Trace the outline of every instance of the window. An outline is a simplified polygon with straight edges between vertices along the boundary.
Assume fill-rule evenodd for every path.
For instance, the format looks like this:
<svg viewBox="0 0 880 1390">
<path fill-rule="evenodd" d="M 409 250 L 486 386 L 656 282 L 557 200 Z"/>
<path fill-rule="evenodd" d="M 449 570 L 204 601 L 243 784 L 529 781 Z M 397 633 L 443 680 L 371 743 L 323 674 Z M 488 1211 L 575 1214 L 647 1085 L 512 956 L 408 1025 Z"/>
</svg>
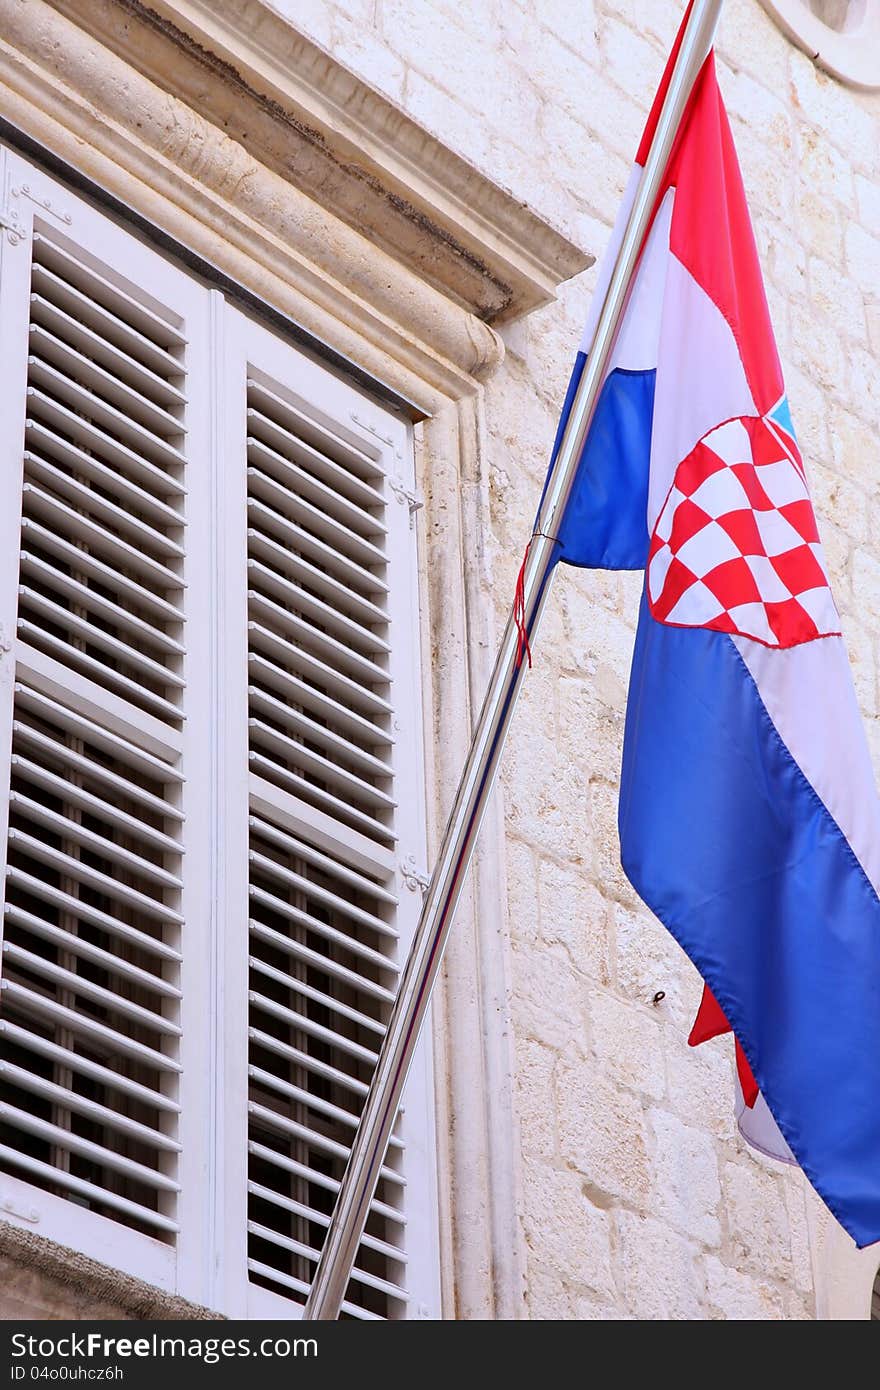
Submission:
<svg viewBox="0 0 880 1390">
<path fill-rule="evenodd" d="M 0 740 L 9 795 L 0 1026 L 0 1198 L 12 1218 L 102 1261 L 233 1316 L 295 1316 L 309 1285 L 420 901 L 407 867 L 425 860 L 418 654 L 416 536 L 411 523 L 412 453 L 409 426 L 10 151 L 2 154 L 9 207 L 0 263 L 0 388 L 7 439 L 0 592 L 4 652 Z M 357 1319 L 435 1315 L 438 1309 L 430 1057 L 425 1043 L 398 1119 L 344 1309 Z"/>
</svg>

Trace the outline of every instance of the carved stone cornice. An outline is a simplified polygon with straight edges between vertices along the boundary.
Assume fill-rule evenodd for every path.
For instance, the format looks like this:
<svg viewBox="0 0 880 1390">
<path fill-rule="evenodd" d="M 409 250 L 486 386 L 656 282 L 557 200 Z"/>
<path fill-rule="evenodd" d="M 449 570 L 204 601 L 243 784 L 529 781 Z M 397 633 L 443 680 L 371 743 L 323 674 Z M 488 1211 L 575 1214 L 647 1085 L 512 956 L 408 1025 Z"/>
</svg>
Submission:
<svg viewBox="0 0 880 1390">
<path fill-rule="evenodd" d="M 488 323 L 514 318 L 553 299 L 557 285 L 590 265 L 592 258 L 419 126 L 390 101 L 373 90 L 259 0 L 75 0 L 52 0 L 53 5 L 158 85 L 181 97 L 269 168 L 296 183 L 299 189 Z"/>
</svg>

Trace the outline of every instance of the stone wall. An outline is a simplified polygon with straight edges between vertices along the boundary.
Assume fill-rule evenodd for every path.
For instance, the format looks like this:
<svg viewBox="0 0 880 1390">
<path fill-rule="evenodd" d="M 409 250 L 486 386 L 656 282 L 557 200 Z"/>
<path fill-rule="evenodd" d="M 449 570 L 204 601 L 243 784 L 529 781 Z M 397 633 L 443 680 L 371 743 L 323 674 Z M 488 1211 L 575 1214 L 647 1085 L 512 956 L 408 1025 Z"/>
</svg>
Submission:
<svg viewBox="0 0 880 1390">
<path fill-rule="evenodd" d="M 732 1121 L 732 1060 L 729 1040 L 691 1052 L 684 1041 L 699 995 L 699 981 L 673 942 L 633 895 L 618 865 L 615 820 L 623 712 L 639 584 L 633 576 L 565 573 L 557 583 L 505 762 L 509 886 L 528 1314 L 538 1318 L 810 1318 L 816 1311 L 809 1233 L 813 1200 L 797 1174 L 754 1159 L 738 1141 Z M 738 144 L 792 407 L 812 485 L 872 749 L 880 766 L 876 650 L 880 611 L 880 96 L 860 95 L 818 72 L 779 32 L 755 0 L 726 0 L 718 44 L 720 80 Z M 672 0 L 485 0 L 473 7 L 432 0 L 275 0 L 278 10 L 449 144 L 591 251 L 603 250 L 646 112 L 682 9 Z M 558 304 L 506 329 L 507 360 L 487 387 L 495 593 L 501 622 L 539 491 L 566 379 L 595 278 L 595 269 L 566 286 Z"/>
</svg>

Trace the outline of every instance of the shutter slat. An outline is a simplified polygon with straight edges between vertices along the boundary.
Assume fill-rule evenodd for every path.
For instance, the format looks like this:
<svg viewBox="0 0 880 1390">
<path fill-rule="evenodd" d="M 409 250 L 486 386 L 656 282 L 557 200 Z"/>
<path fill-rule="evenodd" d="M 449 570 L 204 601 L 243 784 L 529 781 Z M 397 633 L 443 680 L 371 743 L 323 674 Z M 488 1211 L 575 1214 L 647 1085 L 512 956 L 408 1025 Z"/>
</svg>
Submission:
<svg viewBox="0 0 880 1390">
<path fill-rule="evenodd" d="M 13 791 L 10 796 L 10 805 L 31 823 L 47 827 L 53 831 L 68 844 L 74 844 L 106 860 L 120 864 L 128 872 L 167 888 L 182 888 L 182 879 L 149 860 L 138 855 L 103 835 L 88 829 L 78 822 L 58 813 L 17 791 Z"/>
<path fill-rule="evenodd" d="M 89 923 L 110 935 L 117 937 L 150 954 L 171 962 L 180 962 L 181 954 L 166 943 L 143 932 L 58 888 L 22 871 L 13 865 L 7 869 L 7 883 L 82 921 Z"/>
<path fill-rule="evenodd" d="M 250 827 L 265 840 L 288 854 L 320 871 L 328 877 L 351 888 L 356 893 L 366 895 L 393 908 L 398 905 L 399 899 L 397 894 L 380 882 L 310 844 L 301 836 L 280 828 L 258 815 L 252 815 L 249 819 Z M 381 920 L 374 913 L 370 918 L 370 923 L 375 924 Z M 397 932 L 392 927 L 392 933 L 396 940 Z M 386 930 L 390 924 L 382 923 Z"/>
<path fill-rule="evenodd" d="M 335 788 L 353 798 L 348 811 L 361 810 L 365 806 L 391 810 L 397 805 L 394 799 L 371 783 L 312 748 L 300 740 L 266 724 L 264 720 L 253 717 L 248 720 L 252 746 L 263 754 L 270 753 L 278 754 L 289 767 L 278 768 L 282 776 L 288 771 L 303 772 L 318 778 L 329 787 Z"/>
<path fill-rule="evenodd" d="M 179 1192 L 180 1184 L 159 1171 L 150 1168 L 17 1107 L 5 1102 L 0 1102 L 0 1119 L 26 1132 L 47 1140 L 54 1145 L 85 1157 L 100 1165 L 133 1178 L 147 1186 L 166 1192 Z"/>
<path fill-rule="evenodd" d="M 64 1069 L 78 1072 L 132 1100 L 152 1108 L 177 1115 L 181 1109 L 178 1102 L 159 1091 L 152 1090 L 136 1081 L 66 1047 L 62 1047 L 3 1018 L 0 1022 L 0 1033 L 18 1045 L 58 1063 Z"/>
<path fill-rule="evenodd" d="M 368 628 L 387 625 L 388 616 L 378 604 L 372 602 L 328 573 L 326 569 L 312 563 L 293 550 L 252 526 L 248 531 L 248 548 L 251 556 L 271 566 L 278 573 L 296 582 L 299 586 L 319 595 L 337 612 L 348 615 L 361 626 Z M 258 516 L 258 504 L 253 503 L 254 514 Z"/>
<path fill-rule="evenodd" d="M 158 1072 L 179 1072 L 182 1068 L 173 1058 L 112 1029 L 75 1010 L 60 1004 L 19 983 L 7 979 L 0 981 L 0 993 L 6 994 L 15 1005 L 24 1012 L 57 1023 L 60 1027 L 89 1038 L 97 1045 L 105 1047 L 110 1055 L 121 1052 L 147 1064 Z"/>
<path fill-rule="evenodd" d="M 250 1194 L 295 1215 L 300 1216 L 325 1228 L 329 1228 L 330 1217 L 314 1208 L 286 1197 L 279 1193 L 260 1184 L 251 1182 L 247 1187 Z M 360 1247 L 371 1250 L 403 1264 L 407 1264 L 407 1255 L 402 1249 L 367 1233 L 361 1237 Z"/>
<path fill-rule="evenodd" d="M 286 867 L 256 850 L 251 850 L 250 861 L 268 876 L 272 877 L 331 909 L 381 935 L 396 941 L 398 934 L 395 926 L 352 902 L 338 893 L 321 885 L 301 872 Z M 295 840 L 290 848 L 293 856 L 297 856 L 297 843 Z M 343 882 L 352 882 L 340 875 Z"/>
<path fill-rule="evenodd" d="M 329 633 L 306 621 L 296 613 L 255 590 L 248 590 L 248 597 L 252 618 L 266 626 L 272 626 L 297 649 L 303 647 L 368 688 L 375 684 L 384 685 L 388 683 L 388 673 L 382 666 L 352 650 Z"/>
<path fill-rule="evenodd" d="M 249 1271 L 304 1296 L 308 1294 L 311 1285 L 301 1280 L 277 1270 L 253 1258 L 248 1258 L 247 1265 Z M 383 1320 L 382 1315 L 360 1307 L 347 1301 L 343 1301 L 340 1306 L 342 1311 L 358 1320 Z"/>
<path fill-rule="evenodd" d="M 116 279 L 110 280 L 92 264 L 55 240 L 36 232 L 33 239 L 33 254 L 35 262 L 50 269 L 67 282 L 77 287 L 97 304 L 107 307 L 150 340 L 167 348 L 185 346 L 187 340 L 182 328 L 159 315 L 132 294 L 123 289 Z M 174 365 L 177 372 L 182 372 L 181 364 L 175 361 Z"/>
<path fill-rule="evenodd" d="M 179 852 L 180 846 L 178 841 L 148 825 L 73 783 L 66 778 L 56 774 L 17 753 L 12 756 L 11 763 L 14 772 L 26 777 L 33 784 L 64 797 L 68 803 L 113 821 L 117 827 L 129 830 L 157 850 L 173 853 Z"/>
<path fill-rule="evenodd" d="M 28 358 L 29 380 L 41 389 L 118 438 L 145 458 L 160 467 L 182 471 L 186 460 L 181 451 L 163 438 L 142 426 L 129 416 L 103 400 L 91 390 L 72 380 L 46 362 L 34 356 Z"/>
<path fill-rule="evenodd" d="M 307 999 L 326 1008 L 329 1015 L 347 1020 L 363 1030 L 376 1034 L 380 1038 L 385 1036 L 385 1026 L 364 1012 L 348 1005 L 331 995 L 308 984 L 303 980 L 279 970 L 256 957 L 252 956 L 248 960 L 252 970 L 270 980 L 285 987 L 290 995 Z"/>
<path fill-rule="evenodd" d="M 385 595 L 388 590 L 387 584 L 379 577 L 304 528 L 296 522 L 267 506 L 256 495 L 248 498 L 248 512 L 251 526 L 259 532 L 265 533 L 293 555 L 302 556 L 324 571 L 330 581 L 334 580 L 342 588 L 350 587 L 355 593 L 374 603 L 373 595 Z"/>
<path fill-rule="evenodd" d="M 391 645 L 376 633 L 356 622 L 330 605 L 308 593 L 302 586 L 284 577 L 254 558 L 248 560 L 249 583 L 253 589 L 259 587 L 284 608 L 289 608 L 307 617 L 316 625 L 323 628 L 344 642 L 350 642 L 358 648 L 360 654 L 389 653 Z"/>
<path fill-rule="evenodd" d="M 292 646 L 288 641 L 256 622 L 250 621 L 248 625 L 252 650 L 259 653 L 268 654 L 293 672 L 311 680 L 321 689 L 329 692 L 343 703 L 349 701 L 355 708 L 380 716 L 392 715 L 392 708 L 388 701 L 327 664 L 312 653 Z"/>
<path fill-rule="evenodd" d="M 20 617 L 18 623 L 18 633 L 22 640 L 27 641 L 39 650 L 45 650 L 62 665 L 66 664 L 80 670 L 98 685 L 105 685 L 120 693 L 135 705 L 145 707 L 148 712 L 173 723 L 183 720 L 183 713 L 175 704 L 156 694 L 121 672 L 112 669 L 86 652 L 73 648 L 68 641 L 58 638 L 30 620 Z"/>
<path fill-rule="evenodd" d="M 61 1107 L 82 1115 L 97 1124 L 109 1125 L 116 1130 L 155 1148 L 170 1152 L 180 1152 L 182 1145 L 161 1131 L 149 1127 L 129 1118 L 118 1111 L 97 1103 L 65 1087 L 55 1084 L 36 1074 L 6 1061 L 0 1060 L 0 1076 L 25 1091 L 52 1101 Z"/>
<path fill-rule="evenodd" d="M 252 918 L 249 922 L 250 930 L 255 937 L 285 953 L 295 960 L 314 966 L 330 976 L 385 1003 L 393 1004 L 395 997 L 394 992 L 342 965 L 328 956 L 313 950 Z"/>
<path fill-rule="evenodd" d="M 95 305 L 48 271 L 39 268 L 35 279 L 43 283 L 59 292 L 53 297 L 31 294 L 31 320 L 80 351 L 87 358 L 102 365 L 116 377 L 137 379 L 140 388 L 151 401 L 168 406 L 183 407 L 187 403 L 185 394 L 165 378 L 155 372 L 141 359 L 114 342 L 114 337 L 127 341 L 148 356 L 158 351 L 141 334 L 125 333 L 122 321 L 109 314 L 104 317 L 105 332 L 93 331 L 86 316 L 75 317 L 64 308 L 65 301 L 69 307 L 78 300 L 88 317 L 100 317 L 101 311 L 95 315 Z M 172 373 L 180 372 L 180 364 L 159 349 L 161 365 Z M 107 335 L 106 328 L 115 331 L 113 336 Z"/>
<path fill-rule="evenodd" d="M 153 796 L 142 787 L 95 763 L 73 749 L 55 741 L 35 728 L 30 728 L 16 719 L 13 725 L 13 733 L 18 735 L 18 742 L 38 751 L 50 762 L 58 762 L 67 771 L 76 771 L 102 790 L 103 796 L 90 798 L 91 802 L 101 801 L 113 792 L 120 792 L 130 801 L 138 801 L 155 815 L 164 816 L 171 820 L 183 820 L 182 812 Z M 179 844 L 173 837 L 117 808 L 114 815 L 159 849 L 178 852 Z M 40 766 L 40 777 L 50 777 L 49 769 L 44 764 Z M 88 795 L 80 784 L 75 790 L 82 796 Z M 66 790 L 73 784 L 60 778 Z M 29 762 L 29 767 L 38 767 L 35 762 Z M 17 753 L 17 759 L 27 762 Z"/>
<path fill-rule="evenodd" d="M 83 449 L 93 451 L 97 458 L 110 465 L 145 487 L 152 489 L 158 499 L 170 497 L 179 498 L 185 494 L 184 484 L 178 478 L 112 435 L 101 429 L 92 421 L 30 384 L 27 393 L 29 417 L 67 435 Z"/>
<path fill-rule="evenodd" d="M 83 882 L 98 891 L 153 919 L 168 923 L 182 923 L 182 916 L 171 907 L 96 869 L 73 856 L 57 850 L 32 836 L 17 830 L 10 830 L 10 843 L 31 857 L 50 866 L 69 879 Z"/>
<path fill-rule="evenodd" d="M 291 1252 L 302 1256 L 314 1263 L 318 1260 L 320 1252 L 301 1242 L 292 1239 L 255 1222 L 248 1222 L 249 1231 L 260 1238 Z M 405 1301 L 406 1291 L 388 1281 L 363 1271 L 355 1264 L 351 1273 L 351 1280 Z"/>
<path fill-rule="evenodd" d="M 361 811 L 349 802 L 317 786 L 305 775 L 281 767 L 271 759 L 253 751 L 249 756 L 249 764 L 252 770 L 267 780 L 274 781 L 283 788 L 307 801 L 311 801 L 324 810 L 381 842 L 388 844 L 394 843 L 396 837 L 371 816 Z"/>
<path fill-rule="evenodd" d="M 163 592 L 183 590 L 184 585 L 174 571 L 154 560 L 120 537 L 109 532 L 30 483 L 25 483 L 24 502 L 27 514 L 24 519 L 23 532 L 26 537 L 69 562 L 73 568 L 91 574 L 105 582 L 107 586 L 129 595 L 135 603 L 175 622 L 183 621 L 178 607 L 161 596 Z M 47 528 L 34 521 L 34 515 L 50 523 Z M 72 540 L 64 539 L 62 529 Z M 133 578 L 126 571 L 132 571 L 138 578 Z"/>
<path fill-rule="evenodd" d="M 375 459 L 360 446 L 321 425 L 313 418 L 306 415 L 280 393 L 259 380 L 248 378 L 249 403 L 259 407 L 266 416 L 281 420 L 286 434 L 293 438 L 307 442 L 329 460 L 334 460 L 354 479 L 374 480 L 381 476 L 381 470 Z"/>
<path fill-rule="evenodd" d="M 39 324 L 33 322 L 29 331 L 31 351 L 37 359 L 50 365 L 59 372 L 80 385 L 87 380 L 89 390 L 97 394 L 102 403 L 110 403 L 121 411 L 126 417 L 160 438 L 179 435 L 184 431 L 181 422 L 138 390 L 134 383 L 141 379 L 138 370 L 129 365 L 130 381 L 123 380 L 104 369 L 98 362 L 87 357 Z"/>
<path fill-rule="evenodd" d="M 297 493 L 292 492 L 261 469 L 251 465 L 247 471 L 249 493 L 272 509 L 274 513 L 323 541 L 335 557 L 343 556 L 347 563 L 354 562 L 367 578 L 367 591 L 375 586 L 371 567 L 385 565 L 385 555 L 381 548 L 356 533 L 322 508 L 317 507 Z"/>
<path fill-rule="evenodd" d="M 258 1029 L 251 1027 L 249 1031 L 249 1039 L 258 1046 L 272 1052 L 311 1073 L 333 1083 L 362 1098 L 367 1094 L 368 1086 L 364 1083 L 335 1067 Z"/>
<path fill-rule="evenodd" d="M 284 732 L 318 745 L 329 755 L 335 754 L 346 763 L 364 773 L 385 779 L 391 779 L 392 771 L 389 765 L 366 750 L 289 705 L 251 685 L 248 691 L 252 707 L 285 727 Z"/>
<path fill-rule="evenodd" d="M 33 584 L 40 584 L 68 602 L 75 608 L 84 610 L 87 615 L 84 621 L 91 622 L 95 616 L 103 622 L 115 625 L 117 631 L 122 631 L 133 646 L 144 643 L 162 656 L 180 657 L 184 650 L 183 645 L 126 608 L 108 599 L 82 581 L 73 578 L 24 549 L 20 558 L 20 573 Z"/>
<path fill-rule="evenodd" d="M 60 989 L 93 1001 L 109 1011 L 131 1020 L 141 1028 L 175 1037 L 181 1036 L 181 1028 L 155 1011 L 141 1007 L 117 992 L 108 989 L 74 972 L 52 962 L 47 958 L 24 949 L 9 941 L 3 941 L 2 950 L 5 961 L 30 972 Z"/>
<path fill-rule="evenodd" d="M 378 1054 L 344 1037 L 332 1029 L 318 1023 L 294 1009 L 281 1004 L 254 990 L 249 992 L 249 1000 L 257 1008 L 297 1030 L 329 1044 L 335 1049 L 351 1057 L 356 1061 L 374 1066 L 378 1058 Z"/>
<path fill-rule="evenodd" d="M 294 1176 L 306 1178 L 316 1186 L 334 1194 L 338 1193 L 341 1183 L 330 1175 L 317 1170 L 313 1170 L 291 1158 L 254 1141 L 250 1141 L 248 1145 L 249 1152 L 271 1164 Z M 374 1197 L 369 1212 L 377 1214 L 401 1227 L 405 1227 L 407 1223 L 405 1212 Z"/>
<path fill-rule="evenodd" d="M 121 759 L 132 772 L 160 781 L 181 783 L 184 778 L 179 770 L 120 735 L 102 727 L 86 715 L 61 703 L 51 696 L 34 690 L 20 682 L 15 685 L 15 711 L 25 710 L 55 724 L 114 759 Z M 141 792 L 147 803 L 164 815 L 184 818 L 170 804 Z M 101 772 L 108 771 L 101 765 Z"/>
<path fill-rule="evenodd" d="M 314 453 L 315 467 L 308 471 L 281 452 L 268 446 L 262 439 L 252 436 L 247 441 L 249 459 L 286 491 L 308 502 L 364 541 L 374 535 L 385 536 L 387 529 L 384 522 L 370 511 L 352 502 L 338 486 L 335 474 L 340 474 L 345 478 L 344 470 L 337 470 L 331 462 Z M 272 433 L 271 423 L 252 409 L 248 414 L 251 427 L 261 428 L 268 434 Z M 373 507 L 383 507 L 383 499 L 374 495 Z M 289 436 L 282 435 L 279 442 L 289 446 Z M 333 485 L 329 485 L 322 474 L 333 479 Z"/>
<path fill-rule="evenodd" d="M 248 657 L 250 680 L 259 682 L 288 703 L 300 706 L 317 716 L 332 728 L 338 728 L 369 747 L 394 748 L 394 736 L 329 696 L 277 666 L 253 650 Z"/>
<path fill-rule="evenodd" d="M 343 1125 L 349 1129 L 355 1129 L 358 1122 L 358 1116 L 321 1098 L 305 1089 L 290 1084 L 261 1067 L 249 1066 L 249 1076 L 258 1084 L 294 1102 L 300 1103 L 306 1109 L 327 1117 Z M 404 1147 L 398 1136 L 390 1136 L 389 1146 L 401 1152 Z"/>
<path fill-rule="evenodd" d="M 267 1107 L 251 1101 L 248 1106 L 249 1113 L 271 1129 L 277 1129 L 284 1133 L 302 1140 L 322 1152 L 346 1162 L 350 1152 L 349 1147 L 320 1133 L 313 1128 L 293 1120 Z M 394 1187 L 405 1187 L 405 1176 L 383 1164 L 379 1171 L 379 1179 Z"/>
<path fill-rule="evenodd" d="M 357 939 L 284 900 L 273 895 L 256 885 L 251 884 L 249 891 L 252 900 L 296 923 L 331 943 L 342 947 L 378 968 L 395 972 L 395 963 Z"/>
<path fill-rule="evenodd" d="M 185 685 L 183 677 L 139 651 L 132 646 L 101 629 L 68 609 L 23 584 L 18 590 L 22 603 L 62 628 L 67 628 L 80 639 L 122 661 L 149 679 L 180 689 Z M 77 659 L 83 654 L 76 652 Z"/>
<path fill-rule="evenodd" d="M 12 925 L 21 927 L 55 945 L 58 949 L 94 963 L 132 985 L 171 999 L 181 999 L 181 991 L 167 981 L 100 947 L 8 901 L 4 908 L 5 920 Z"/>
<path fill-rule="evenodd" d="M 53 432 L 37 419 L 28 419 L 25 424 L 27 447 L 25 454 L 26 463 L 35 477 L 42 471 L 44 481 L 48 476 L 56 492 L 63 488 L 84 490 L 91 497 L 107 501 L 102 495 L 109 492 L 120 507 L 127 506 L 128 524 L 149 526 L 152 535 L 164 535 L 156 529 L 161 526 L 183 531 L 187 524 L 186 518 L 171 505 L 139 485 L 130 477 L 103 463 L 99 458 Z M 166 544 L 178 551 L 173 541 L 166 539 Z M 82 479 L 96 486 L 88 488 Z"/>
<path fill-rule="evenodd" d="M 40 484 L 43 495 L 60 497 L 66 506 L 90 513 L 90 520 L 115 529 L 134 547 L 139 559 L 145 556 L 148 561 L 152 558 L 151 552 L 180 561 L 184 554 L 183 547 L 133 513 L 101 495 L 97 490 L 78 481 L 32 451 L 27 451 L 24 456 L 26 475 Z M 172 513 L 171 526 L 182 525 L 182 520 L 175 519 Z M 177 584 L 182 584 L 182 579 L 176 576 Z"/>
<path fill-rule="evenodd" d="M 56 1186 L 64 1188 L 101 1206 L 106 1206 L 138 1222 L 172 1235 L 179 1231 L 179 1226 L 175 1221 L 154 1210 L 140 1205 L 112 1191 L 80 1178 L 71 1173 L 43 1162 L 6 1145 L 0 1145 L 0 1161 L 25 1170 L 50 1188 Z"/>
</svg>

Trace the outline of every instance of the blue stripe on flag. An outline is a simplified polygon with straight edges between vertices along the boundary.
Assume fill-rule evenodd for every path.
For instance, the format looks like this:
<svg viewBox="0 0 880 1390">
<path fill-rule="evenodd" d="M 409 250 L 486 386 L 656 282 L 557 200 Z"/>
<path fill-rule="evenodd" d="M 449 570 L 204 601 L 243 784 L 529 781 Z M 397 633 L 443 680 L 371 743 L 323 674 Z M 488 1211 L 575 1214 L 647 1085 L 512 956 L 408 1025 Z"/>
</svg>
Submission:
<svg viewBox="0 0 880 1390">
<path fill-rule="evenodd" d="M 648 551 L 647 498 L 656 370 L 634 371 L 617 368 L 608 375 L 600 394 L 571 495 L 558 534 L 560 544 L 558 559 L 577 566 L 621 570 L 643 570 Z M 585 354 L 578 353 L 562 411 L 552 456 L 555 461 L 572 403 L 586 360 Z"/>
<path fill-rule="evenodd" d="M 775 1119 L 811 1183 L 860 1246 L 880 1236 L 880 1098 L 875 1085 L 880 1044 L 880 903 L 841 831 L 784 745 L 734 644 L 725 633 L 665 626 L 653 620 L 643 599 L 634 655 L 626 725 L 620 804 L 621 858 L 633 887 L 679 941 L 713 991 L 741 1043 Z"/>
</svg>

